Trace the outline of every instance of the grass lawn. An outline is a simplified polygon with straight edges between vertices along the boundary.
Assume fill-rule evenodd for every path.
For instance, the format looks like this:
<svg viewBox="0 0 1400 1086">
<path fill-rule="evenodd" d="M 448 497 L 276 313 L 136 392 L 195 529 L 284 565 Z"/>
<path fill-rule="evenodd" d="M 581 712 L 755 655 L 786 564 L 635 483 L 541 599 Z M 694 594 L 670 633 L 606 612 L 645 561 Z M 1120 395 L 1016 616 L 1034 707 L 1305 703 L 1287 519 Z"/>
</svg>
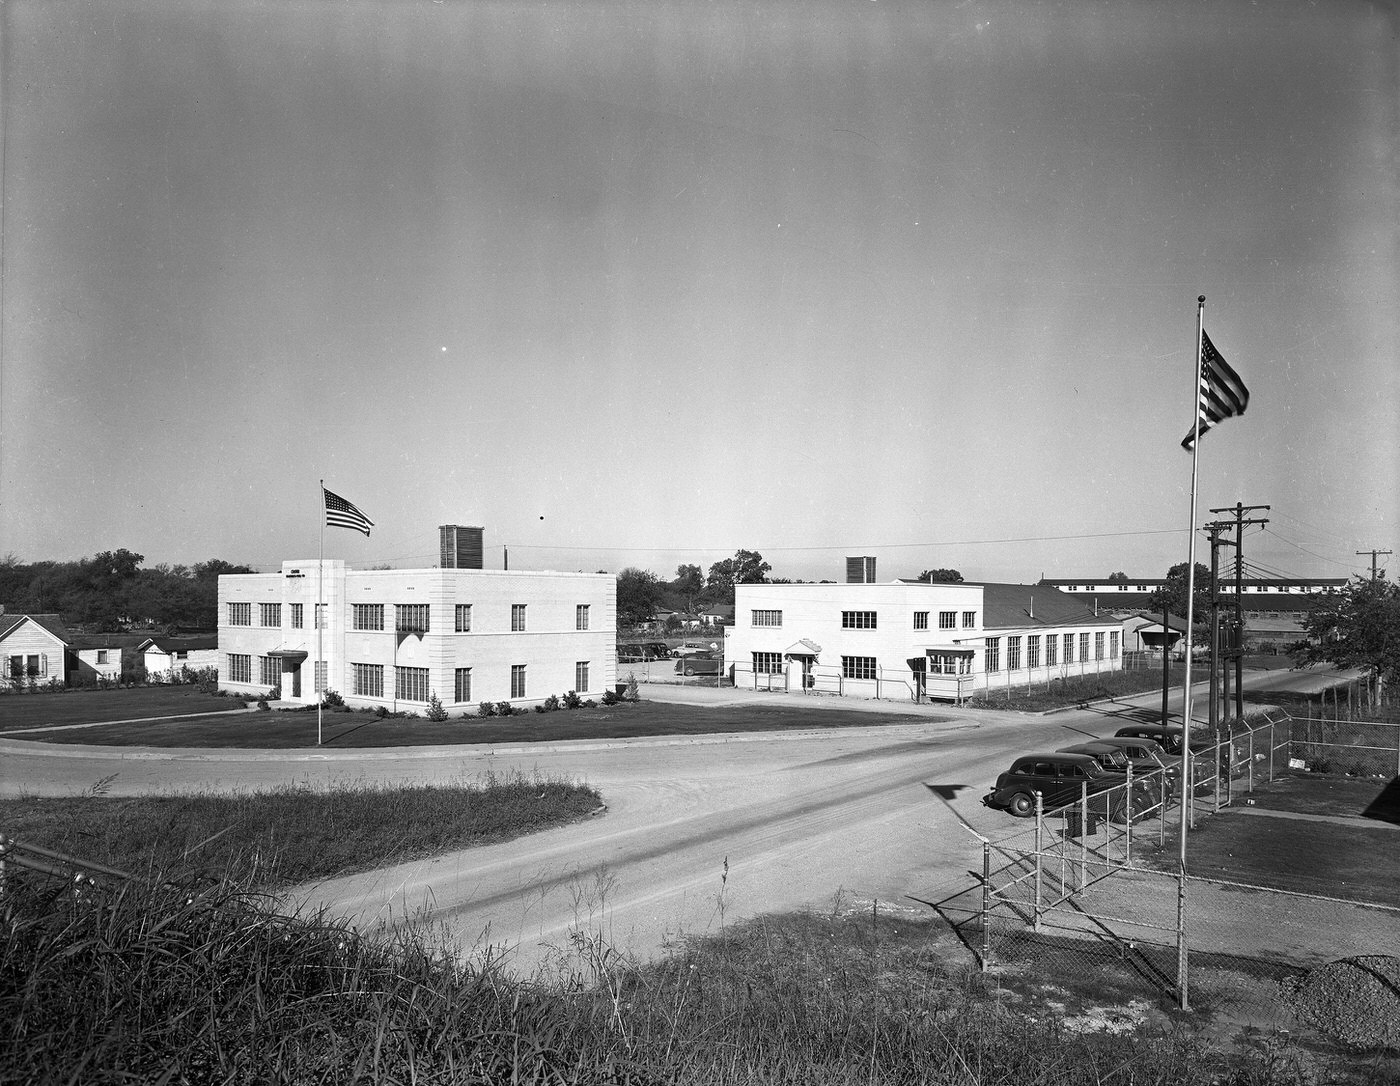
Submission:
<svg viewBox="0 0 1400 1086">
<path fill-rule="evenodd" d="M 350 785 L 319 791 L 287 787 L 251 794 L 108 798 L 99 793 L 75 797 L 0 799 L 0 827 L 8 837 L 138 875 L 158 871 L 170 878 L 232 878 L 268 886 L 325 878 L 522 836 L 589 816 L 603 802 L 595 789 L 571 781 L 515 775 L 456 785 L 428 787 L 381 787 Z"/>
<path fill-rule="evenodd" d="M 1354 822 L 1322 822 L 1228 811 L 1200 819 L 1189 838 L 1190 874 L 1317 895 L 1370 902 L 1400 907 L 1400 882 L 1394 875 L 1400 868 L 1400 827 L 1355 817 Z M 1324 777 L 1296 776 L 1256 785 L 1252 798 L 1256 809 L 1316 815 L 1356 816 L 1380 793 L 1386 782 Z M 1176 863 L 1173 848 L 1168 848 L 1161 861 L 1169 868 Z M 1240 792 L 1234 802 L 1243 807 L 1246 797 Z"/>
<path fill-rule="evenodd" d="M 149 717 L 236 710 L 244 707 L 244 701 L 204 693 L 195 685 L 176 685 L 107 690 L 78 690 L 49 693 L 0 695 L 0 732 L 14 729 L 104 721 L 128 720 Z"/>
<path fill-rule="evenodd" d="M 1162 690 L 1162 674 L 1160 668 L 1116 672 L 1054 679 L 1049 682 L 1034 682 L 1029 688 L 1025 685 L 995 688 L 976 694 L 969 703 L 974 707 L 1011 709 L 1030 712 L 1045 711 L 1088 702 Z M 1168 681 L 1171 687 L 1179 689 L 1184 680 L 1184 664 L 1172 664 Z"/>
<path fill-rule="evenodd" d="M 322 719 L 323 746 L 345 749 L 438 745 L 525 743 L 648 736 L 687 736 L 723 733 L 921 723 L 947 719 L 933 714 L 916 716 L 835 710 L 807 713 L 797 706 L 739 705 L 716 708 L 644 701 L 503 717 L 455 717 L 439 723 L 420 718 L 379 718 L 368 712 L 324 712 Z M 59 743 L 130 746 L 289 749 L 316 747 L 317 719 L 316 712 L 273 711 L 59 730 L 25 735 L 25 739 Z"/>
</svg>

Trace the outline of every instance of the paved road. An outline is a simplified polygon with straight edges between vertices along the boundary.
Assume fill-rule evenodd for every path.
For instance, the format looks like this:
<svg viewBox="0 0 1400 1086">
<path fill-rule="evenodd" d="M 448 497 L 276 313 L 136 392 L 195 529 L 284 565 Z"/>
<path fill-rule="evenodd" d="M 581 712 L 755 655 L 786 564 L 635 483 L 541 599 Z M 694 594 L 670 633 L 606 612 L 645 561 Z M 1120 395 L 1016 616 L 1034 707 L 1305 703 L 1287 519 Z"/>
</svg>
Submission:
<svg viewBox="0 0 1400 1086">
<path fill-rule="evenodd" d="M 1148 695 L 1139 701 L 1041 717 L 1008 712 L 955 712 L 900 705 L 909 723 L 866 728 L 685 738 L 569 742 L 508 748 L 433 748 L 405 751 L 273 752 L 116 750 L 0 741 L 0 794 L 79 793 L 107 777 L 108 794 L 261 788 L 284 783 L 346 781 L 425 782 L 475 778 L 488 770 L 574 777 L 600 789 L 609 810 L 591 820 L 502 845 L 473 849 L 328 882 L 298 892 L 298 902 L 351 916 L 366 928 L 418 916 L 442 925 L 458 944 L 501 946 L 525 973 L 581 940 L 601 937 L 616 949 L 649 956 L 682 935 L 711 932 L 727 921 L 774 911 L 830 905 L 838 892 L 896 904 L 912 888 L 953 887 L 977 861 L 977 841 L 957 820 L 992 836 L 1008 830 L 1006 816 L 981 808 L 980 797 L 1011 755 L 1037 747 L 1058 747 L 1076 738 L 1068 728 L 1109 735 L 1123 714 L 1152 713 L 1161 697 Z M 782 697 L 731 690 L 647 686 L 646 697 L 712 704 L 717 714 L 734 701 Z M 813 717 L 830 707 L 895 711 L 892 704 L 817 697 L 793 697 Z M 947 807 L 932 796 L 926 784 L 965 785 Z M 1250 682 L 1296 681 L 1309 673 L 1273 673 Z"/>
</svg>

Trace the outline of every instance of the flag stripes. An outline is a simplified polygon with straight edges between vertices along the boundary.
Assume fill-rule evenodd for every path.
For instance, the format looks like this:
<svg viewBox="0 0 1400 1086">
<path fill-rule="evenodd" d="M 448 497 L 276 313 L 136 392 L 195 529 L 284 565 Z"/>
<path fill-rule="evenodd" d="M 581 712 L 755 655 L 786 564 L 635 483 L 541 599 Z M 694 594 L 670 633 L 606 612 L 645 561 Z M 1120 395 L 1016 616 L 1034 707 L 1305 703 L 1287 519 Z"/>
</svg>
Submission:
<svg viewBox="0 0 1400 1086">
<path fill-rule="evenodd" d="M 1243 414 L 1248 404 L 1249 392 L 1242 380 L 1217 351 L 1202 328 L 1202 338 L 1198 414 L 1200 435 L 1206 433 L 1211 427 L 1225 418 Z M 1197 429 L 1193 426 L 1181 443 L 1183 450 L 1192 451 Z"/>
<path fill-rule="evenodd" d="M 346 528 L 359 531 L 368 536 L 373 522 L 367 517 L 352 503 L 328 490 L 322 486 L 327 527 Z"/>
</svg>

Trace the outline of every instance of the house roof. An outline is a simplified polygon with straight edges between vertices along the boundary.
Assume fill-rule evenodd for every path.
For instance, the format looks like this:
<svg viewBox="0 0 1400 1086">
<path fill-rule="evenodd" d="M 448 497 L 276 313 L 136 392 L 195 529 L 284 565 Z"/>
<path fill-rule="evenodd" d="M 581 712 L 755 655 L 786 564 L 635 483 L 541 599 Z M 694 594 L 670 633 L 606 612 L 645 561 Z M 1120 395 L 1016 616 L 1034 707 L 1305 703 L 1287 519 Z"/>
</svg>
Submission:
<svg viewBox="0 0 1400 1086">
<path fill-rule="evenodd" d="M 149 638 L 137 645 L 137 651 L 143 653 L 152 649 L 164 653 L 210 649 L 218 648 L 218 634 L 207 634 L 205 635 L 179 636 L 164 636 L 157 638 Z"/>
<path fill-rule="evenodd" d="M 1120 621 L 1106 614 L 1096 615 L 1081 600 L 1043 584 L 1033 585 L 980 582 L 964 582 L 980 586 L 983 591 L 983 626 L 988 629 L 1084 625 L 1118 626 Z"/>
<path fill-rule="evenodd" d="M 1167 620 L 1167 627 L 1177 631 L 1184 632 L 1186 628 L 1186 618 L 1173 613 L 1168 613 Z M 1162 618 L 1160 613 L 1154 614 L 1149 611 L 1138 611 L 1132 617 L 1145 619 L 1150 624 L 1162 626 Z"/>
<path fill-rule="evenodd" d="M 64 626 L 58 614 L 5 614 L 0 616 L 0 639 L 7 637 L 26 620 L 34 622 L 66 645 L 73 639 Z"/>
</svg>

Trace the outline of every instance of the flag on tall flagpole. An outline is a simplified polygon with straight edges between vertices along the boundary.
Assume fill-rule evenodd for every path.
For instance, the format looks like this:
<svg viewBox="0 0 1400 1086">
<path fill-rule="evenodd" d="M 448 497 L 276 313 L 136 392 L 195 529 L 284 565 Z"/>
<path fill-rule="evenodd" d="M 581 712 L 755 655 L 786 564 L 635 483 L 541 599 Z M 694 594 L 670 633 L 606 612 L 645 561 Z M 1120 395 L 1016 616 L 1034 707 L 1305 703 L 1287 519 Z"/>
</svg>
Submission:
<svg viewBox="0 0 1400 1086">
<path fill-rule="evenodd" d="M 352 503 L 323 487 L 323 494 L 326 526 L 345 528 L 360 531 L 368 537 L 373 522 L 367 517 Z"/>
<path fill-rule="evenodd" d="M 1215 424 L 1227 417 L 1244 414 L 1249 398 L 1248 390 L 1239 376 L 1215 349 L 1202 328 L 1198 408 L 1199 422 L 1199 434 L 1203 435 Z M 1198 430 L 1194 424 L 1181 443 L 1183 450 L 1192 451 Z"/>
</svg>

